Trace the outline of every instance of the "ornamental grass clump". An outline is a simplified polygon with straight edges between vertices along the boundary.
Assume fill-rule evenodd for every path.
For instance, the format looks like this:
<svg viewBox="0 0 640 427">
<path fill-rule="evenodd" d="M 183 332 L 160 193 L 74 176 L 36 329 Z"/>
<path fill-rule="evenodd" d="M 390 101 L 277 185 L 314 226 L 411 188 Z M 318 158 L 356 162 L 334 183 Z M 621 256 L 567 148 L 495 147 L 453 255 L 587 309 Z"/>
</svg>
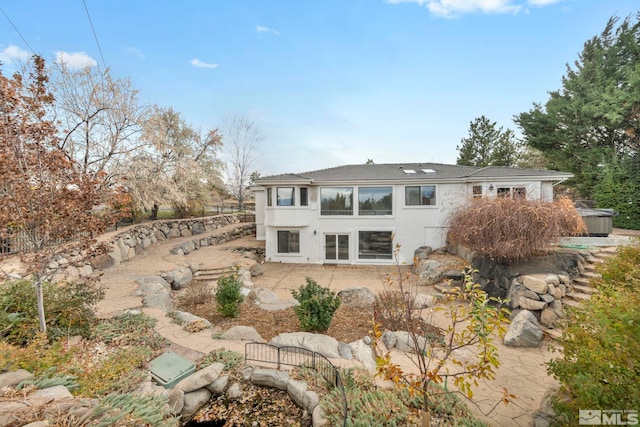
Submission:
<svg viewBox="0 0 640 427">
<path fill-rule="evenodd" d="M 476 199 L 454 212 L 449 221 L 448 244 L 460 245 L 501 262 L 511 262 L 529 259 L 549 244 L 555 243 L 560 237 L 585 234 L 587 227 L 569 199 L 561 198 L 552 202 L 528 200 L 517 198 L 500 197 L 492 199 L 486 198 Z"/>
<path fill-rule="evenodd" d="M 312 331 L 321 332 L 326 331 L 329 327 L 334 314 L 341 302 L 334 292 L 317 284 L 313 279 L 306 277 L 306 285 L 301 286 L 299 290 L 292 290 L 292 295 L 300 304 L 293 308 L 300 322 L 301 328 L 305 331 Z"/>
</svg>

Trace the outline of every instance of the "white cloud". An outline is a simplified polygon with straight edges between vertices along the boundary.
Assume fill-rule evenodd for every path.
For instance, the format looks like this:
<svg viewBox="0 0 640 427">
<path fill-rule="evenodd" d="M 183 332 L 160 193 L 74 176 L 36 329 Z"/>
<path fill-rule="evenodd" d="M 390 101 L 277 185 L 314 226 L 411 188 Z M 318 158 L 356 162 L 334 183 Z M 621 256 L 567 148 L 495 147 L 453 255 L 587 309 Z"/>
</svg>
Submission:
<svg viewBox="0 0 640 427">
<path fill-rule="evenodd" d="M 203 62 L 196 58 L 195 58 L 190 61 L 190 62 L 193 66 L 201 68 L 217 68 L 220 64 L 208 63 Z"/>
<path fill-rule="evenodd" d="M 0 61 L 4 64 L 11 62 L 27 62 L 30 56 L 29 52 L 21 49 L 15 45 L 10 45 L 1 51 L 0 52 Z"/>
<path fill-rule="evenodd" d="M 272 34 L 278 36 L 280 35 L 280 32 L 274 29 L 264 26 L 260 25 L 256 25 L 256 32 L 259 33 L 267 33 Z"/>
<path fill-rule="evenodd" d="M 71 52 L 59 51 L 55 53 L 56 57 L 56 63 L 63 64 L 67 67 L 73 69 L 77 68 L 92 67 L 97 65 L 97 61 L 92 58 L 84 52 Z"/>
<path fill-rule="evenodd" d="M 386 2 L 391 4 L 410 3 L 415 3 L 421 6 L 425 6 L 434 15 L 444 17 L 449 17 L 456 16 L 461 14 L 479 12 L 487 14 L 504 13 L 516 13 L 520 11 L 523 6 L 515 4 L 513 0 L 386 0 Z M 556 0 L 530 0 L 534 2 L 542 3 L 545 2 L 549 3 Z"/>
<path fill-rule="evenodd" d="M 528 3 L 529 4 L 533 6 L 544 6 L 560 2 L 565 0 L 529 0 Z"/>
<path fill-rule="evenodd" d="M 126 50 L 126 52 L 135 56 L 140 59 L 144 59 L 145 57 L 144 53 L 139 49 L 134 47 L 127 47 Z"/>
</svg>

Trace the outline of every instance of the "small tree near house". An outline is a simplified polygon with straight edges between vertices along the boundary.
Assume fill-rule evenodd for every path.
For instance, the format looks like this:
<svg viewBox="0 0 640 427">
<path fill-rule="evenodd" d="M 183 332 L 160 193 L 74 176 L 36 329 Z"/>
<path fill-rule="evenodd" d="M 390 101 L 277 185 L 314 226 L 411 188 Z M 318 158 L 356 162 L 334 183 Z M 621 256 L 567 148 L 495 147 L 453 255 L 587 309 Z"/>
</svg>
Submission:
<svg viewBox="0 0 640 427">
<path fill-rule="evenodd" d="M 2 127 L 0 134 L 0 175 L 2 179 L 0 190 L 0 238 L 7 238 L 10 230 L 18 231 L 26 237 L 32 249 L 31 253 L 23 254 L 22 261 L 33 278 L 37 299 L 40 330 L 45 334 L 47 329 L 42 291 L 42 282 L 48 280 L 47 267 L 64 242 L 74 240 L 82 248 L 89 248 L 92 238 L 103 231 L 119 217 L 128 214 L 123 211 L 117 211 L 111 206 L 127 204 L 126 196 L 115 187 L 105 188 L 102 176 L 85 173 L 58 145 L 56 124 L 47 116 L 55 100 L 49 91 L 44 59 L 34 55 L 29 73 L 25 78 L 17 73 L 10 79 L 0 73 L 0 108 Z"/>
<path fill-rule="evenodd" d="M 378 342 L 382 335 L 378 322 L 374 320 L 374 349 L 377 365 L 377 375 L 392 381 L 398 386 L 407 388 L 411 394 L 419 394 L 423 400 L 422 426 L 430 426 L 430 404 L 435 395 L 441 393 L 458 393 L 469 400 L 473 399 L 473 387 L 478 386 L 478 380 L 495 380 L 495 370 L 500 365 L 497 348 L 493 343 L 494 337 L 504 335 L 508 312 L 500 299 L 490 297 L 475 284 L 470 274 L 466 274 L 464 286 L 447 295 L 445 303 L 433 309 L 441 312 L 448 321 L 440 337 L 425 333 L 420 321 L 422 314 L 415 308 L 416 289 L 403 279 L 398 260 L 398 283 L 389 282 L 390 286 L 396 287 L 395 291 L 398 297 L 393 299 L 399 305 L 393 309 L 386 307 L 386 311 L 394 312 L 408 333 L 408 345 L 414 350 L 408 355 L 418 372 L 404 372 L 401 366 L 393 361 L 390 352 L 383 352 Z M 506 404 L 516 397 L 503 388 L 503 397 L 491 410 L 501 402 Z M 466 358 L 458 356 L 461 349 L 472 350 L 476 357 Z M 394 251 L 397 260 L 398 244 Z M 448 388 L 454 386 L 455 392 Z M 436 385 L 444 386 L 439 389 Z"/>
</svg>

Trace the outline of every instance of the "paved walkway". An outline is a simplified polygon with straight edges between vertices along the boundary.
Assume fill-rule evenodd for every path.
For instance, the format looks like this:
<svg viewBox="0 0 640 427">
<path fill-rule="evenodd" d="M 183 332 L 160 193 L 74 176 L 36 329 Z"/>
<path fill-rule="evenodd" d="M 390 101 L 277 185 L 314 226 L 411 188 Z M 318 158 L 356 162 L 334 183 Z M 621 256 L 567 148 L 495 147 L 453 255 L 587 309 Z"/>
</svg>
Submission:
<svg viewBox="0 0 640 427">
<path fill-rule="evenodd" d="M 184 256 L 170 254 L 173 247 L 194 237 L 175 238 L 154 245 L 132 259 L 106 271 L 100 280 L 106 287 L 106 298 L 98 304 L 96 312 L 99 317 L 110 317 L 128 309 L 139 309 L 157 320 L 156 331 L 173 343 L 172 350 L 194 360 L 216 348 L 244 352 L 244 342 L 213 339 L 210 329 L 195 333 L 188 333 L 166 316 L 164 311 L 142 307 L 141 298 L 134 293 L 138 286 L 135 281 L 140 276 L 162 274 L 194 262 L 202 268 L 226 267 L 241 264 L 251 265 L 252 261 L 242 258 L 241 254 L 227 250 L 234 247 L 259 245 L 253 237 L 247 237 L 216 246 L 205 247 Z M 554 384 L 554 380 L 547 375 L 544 363 L 552 357 L 545 344 L 537 349 L 518 349 L 504 346 L 501 342 L 496 342 L 502 366 L 498 369 L 495 381 L 484 383 L 475 391 L 474 401 L 478 402 L 479 408 L 469 405 L 472 411 L 492 426 L 532 426 L 532 413 L 538 409 L 541 398 L 548 386 Z M 385 286 L 387 275 L 395 272 L 392 267 L 332 266 L 268 263 L 264 263 L 264 276 L 254 279 L 254 286 L 268 288 L 276 292 L 281 299 L 291 299 L 291 289 L 296 289 L 305 283 L 305 277 L 311 277 L 323 286 L 338 290 L 350 287 L 366 286 L 377 292 Z M 517 396 L 517 400 L 508 406 L 499 405 L 493 413 L 486 417 L 482 413 L 495 405 L 502 397 L 502 386 Z M 394 357 L 407 371 L 413 369 L 413 363 L 400 353 L 395 353 Z M 231 225 L 208 233 L 223 233 L 234 227 Z M 472 353 L 458 355 L 462 357 L 473 357 Z M 432 288 L 425 288 L 425 292 L 433 292 Z M 435 323 L 441 323 L 442 319 L 435 318 Z"/>
</svg>

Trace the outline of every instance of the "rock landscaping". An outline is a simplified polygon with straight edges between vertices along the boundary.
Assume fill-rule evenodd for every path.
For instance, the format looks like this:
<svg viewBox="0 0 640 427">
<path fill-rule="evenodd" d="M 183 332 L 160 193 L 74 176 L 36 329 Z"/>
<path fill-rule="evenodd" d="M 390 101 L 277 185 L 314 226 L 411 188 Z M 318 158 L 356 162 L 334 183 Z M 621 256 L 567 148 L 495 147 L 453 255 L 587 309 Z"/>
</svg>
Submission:
<svg viewBox="0 0 640 427">
<path fill-rule="evenodd" d="M 89 277 L 96 275 L 100 272 L 133 258 L 157 242 L 180 237 L 195 236 L 230 225 L 237 224 L 232 230 L 221 234 L 213 234 L 208 236 L 187 241 L 173 248 L 172 252 L 176 254 L 187 254 L 202 247 L 216 245 L 255 233 L 255 222 L 241 223 L 239 215 L 217 215 L 219 216 L 192 219 L 148 222 L 132 227 L 105 242 L 101 242 L 105 247 L 107 251 L 99 251 L 99 255 L 94 256 L 85 261 L 85 251 L 77 248 L 71 248 L 57 255 L 48 266 L 47 274 L 52 275 L 54 281 L 69 279 Z M 188 275 L 193 273 L 187 269 L 176 273 L 170 282 L 173 286 L 180 287 L 189 281 Z M 253 218 L 245 218 L 251 222 Z"/>
<path fill-rule="evenodd" d="M 544 255 L 516 265 L 503 265 L 485 257 L 479 256 L 459 248 L 453 248 L 449 250 L 466 258 L 474 270 L 474 279 L 489 295 L 508 300 L 512 321 L 504 340 L 505 345 L 520 347 L 538 347 L 544 334 L 556 339 L 562 334 L 556 329 L 559 320 L 564 317 L 564 307 L 577 305 L 580 300 L 588 298 L 597 290 L 589 286 L 589 278 L 597 276 L 595 265 L 603 262 L 608 257 L 615 253 L 615 248 L 593 249 L 589 250 L 557 248 Z M 444 293 L 453 286 L 450 282 L 435 287 Z"/>
</svg>

